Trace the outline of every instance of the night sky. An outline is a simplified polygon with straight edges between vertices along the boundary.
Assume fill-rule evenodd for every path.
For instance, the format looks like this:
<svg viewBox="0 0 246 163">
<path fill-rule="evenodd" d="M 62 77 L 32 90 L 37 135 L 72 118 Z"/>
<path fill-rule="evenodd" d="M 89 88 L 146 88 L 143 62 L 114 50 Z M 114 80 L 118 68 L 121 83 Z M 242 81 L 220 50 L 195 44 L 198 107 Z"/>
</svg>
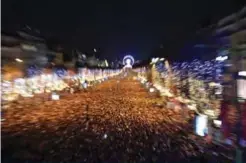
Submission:
<svg viewBox="0 0 246 163">
<path fill-rule="evenodd" d="M 218 19 L 240 9 L 243 1 L 231 0 L 164 0 L 140 1 L 138 0 L 124 1 L 117 0 L 113 1 L 73 0 L 69 1 L 62 0 L 58 1 L 52 0 L 2 0 L 2 29 L 9 29 L 13 27 L 27 25 L 40 30 L 42 35 L 49 39 L 54 39 L 65 48 L 76 48 L 82 51 L 89 52 L 94 48 L 98 48 L 106 58 L 112 59 L 117 57 L 120 58 L 125 54 L 129 52 L 138 59 L 144 59 L 150 56 L 151 52 L 162 44 L 164 49 L 168 49 L 168 55 L 177 55 L 180 49 L 194 34 L 196 30 L 212 23 Z"/>
</svg>

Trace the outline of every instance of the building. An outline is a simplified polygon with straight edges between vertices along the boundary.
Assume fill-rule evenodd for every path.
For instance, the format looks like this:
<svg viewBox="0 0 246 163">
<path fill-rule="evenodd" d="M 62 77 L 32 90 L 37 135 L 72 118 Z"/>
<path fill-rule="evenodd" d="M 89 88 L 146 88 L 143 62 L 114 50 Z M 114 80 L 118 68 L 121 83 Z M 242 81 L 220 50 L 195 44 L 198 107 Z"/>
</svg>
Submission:
<svg viewBox="0 0 246 163">
<path fill-rule="evenodd" d="M 221 108 L 221 112 L 222 128 L 227 129 L 224 132 L 224 138 L 229 140 L 232 135 L 227 133 L 236 133 L 237 137 L 237 142 L 239 145 L 241 140 L 246 140 L 246 135 L 240 134 L 246 132 L 245 119 L 244 115 L 246 111 L 245 107 L 246 105 L 246 6 L 238 11 L 218 21 L 214 35 L 216 39 L 216 44 L 219 48 L 218 49 L 218 59 L 223 62 L 224 62 L 222 83 L 223 87 L 223 99 Z M 236 126 L 236 124 L 240 124 L 240 127 Z"/>
<path fill-rule="evenodd" d="M 47 56 L 48 50 L 44 39 L 29 34 L 21 31 L 16 31 L 18 32 L 10 33 L 2 32 L 1 43 L 2 41 L 1 50 L 2 67 L 6 64 L 15 63 L 17 65 L 21 63 L 20 67 L 31 65 L 36 65 L 41 67 L 46 65 L 48 61 Z"/>
<path fill-rule="evenodd" d="M 217 46 L 224 50 L 219 51 L 222 55 L 227 54 L 228 54 L 228 49 L 233 47 L 234 48 L 240 45 L 242 48 L 243 44 L 246 44 L 246 6 L 239 11 L 228 16 L 218 21 L 218 22 L 216 25 L 216 29 L 214 33 L 214 37 L 216 38 L 216 42 Z"/>
<path fill-rule="evenodd" d="M 224 73 L 223 77 L 224 87 L 225 87 L 224 92 L 225 99 L 231 99 L 237 97 L 238 95 L 237 87 L 238 87 L 237 83 L 236 83 L 238 79 L 237 75 L 236 76 L 233 74 L 238 74 L 241 71 L 246 71 L 246 7 L 243 8 L 237 12 L 230 15 L 218 21 L 214 35 L 216 39 L 217 46 L 219 47 L 218 50 L 218 58 L 223 58 L 225 61 Z"/>
</svg>

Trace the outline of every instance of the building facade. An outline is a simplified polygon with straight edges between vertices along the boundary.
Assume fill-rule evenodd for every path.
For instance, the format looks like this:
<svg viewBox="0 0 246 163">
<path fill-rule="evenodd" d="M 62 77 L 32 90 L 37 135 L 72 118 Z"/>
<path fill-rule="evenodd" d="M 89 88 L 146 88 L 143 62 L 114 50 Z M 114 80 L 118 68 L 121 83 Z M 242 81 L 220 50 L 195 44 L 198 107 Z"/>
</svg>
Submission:
<svg viewBox="0 0 246 163">
<path fill-rule="evenodd" d="M 30 35 L 24 32 L 17 32 L 13 34 L 8 34 L 2 33 L 1 41 L 2 41 L 1 49 L 2 51 L 1 52 L 2 66 L 12 63 L 16 63 L 17 66 L 21 66 L 21 67 L 29 65 L 34 65 L 41 66 L 41 67 L 47 64 L 48 62 L 47 56 L 48 50 L 45 41 L 41 38 Z M 21 63 L 22 64 L 17 64 L 17 63 Z"/>
<path fill-rule="evenodd" d="M 232 133 L 236 133 L 237 139 L 237 143 L 241 144 L 240 143 L 242 139 L 246 141 L 246 135 L 241 133 L 246 133 L 245 117 L 241 116 L 246 113 L 246 64 L 246 6 L 239 11 L 228 16 L 218 21 L 214 35 L 216 39 L 216 42 L 218 47 L 218 58 L 222 59 L 224 63 L 222 80 L 223 90 L 223 99 L 221 107 L 221 115 L 223 132 L 226 139 L 230 140 L 232 136 L 231 132 Z M 240 127 L 236 127 L 239 123 Z"/>
</svg>

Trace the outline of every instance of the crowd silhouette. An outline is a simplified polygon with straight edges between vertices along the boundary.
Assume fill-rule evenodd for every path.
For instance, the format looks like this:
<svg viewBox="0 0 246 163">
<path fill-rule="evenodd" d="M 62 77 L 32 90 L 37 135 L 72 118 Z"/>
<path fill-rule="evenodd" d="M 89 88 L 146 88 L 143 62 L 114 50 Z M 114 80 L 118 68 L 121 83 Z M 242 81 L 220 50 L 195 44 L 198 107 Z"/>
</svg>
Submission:
<svg viewBox="0 0 246 163">
<path fill-rule="evenodd" d="M 188 121 L 183 119 L 180 111 L 172 109 L 167 109 L 163 106 L 156 105 L 162 102 L 160 98 L 150 98 L 150 94 L 142 87 L 140 82 L 131 78 L 116 78 L 107 81 L 92 88 L 89 91 L 76 93 L 56 101 L 49 100 L 40 102 L 38 99 L 28 100 L 23 100 L 13 103 L 9 103 L 4 115 L 5 120 L 2 125 L 2 161 L 5 162 L 78 162 L 185 162 L 207 162 L 206 158 L 221 160 L 225 158 L 209 155 L 215 150 L 211 148 L 211 152 L 205 149 L 203 140 L 194 138 L 193 123 L 194 113 L 189 113 Z"/>
</svg>

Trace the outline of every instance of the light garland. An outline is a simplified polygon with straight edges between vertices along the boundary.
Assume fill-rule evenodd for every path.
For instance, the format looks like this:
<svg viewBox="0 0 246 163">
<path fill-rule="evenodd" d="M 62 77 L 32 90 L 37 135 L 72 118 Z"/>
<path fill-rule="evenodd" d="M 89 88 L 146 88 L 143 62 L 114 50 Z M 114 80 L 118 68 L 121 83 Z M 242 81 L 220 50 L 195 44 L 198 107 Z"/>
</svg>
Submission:
<svg viewBox="0 0 246 163">
<path fill-rule="evenodd" d="M 147 79 L 152 82 L 155 88 L 159 91 L 162 96 L 170 97 L 180 102 L 189 104 L 187 106 L 192 106 L 192 110 L 196 110 L 200 115 L 200 112 L 207 114 L 211 117 L 215 117 L 219 114 L 220 102 L 217 97 L 221 94 L 222 90 L 222 86 L 220 85 L 220 81 L 223 63 L 215 60 L 205 61 L 194 60 L 191 62 L 183 62 L 179 63 L 177 62 L 167 66 L 165 66 L 163 62 L 159 62 L 152 64 L 151 71 L 151 79 L 147 78 L 147 70 L 144 75 L 140 73 L 141 68 L 137 69 L 138 75 L 145 79 L 140 79 L 141 83 L 146 83 Z"/>
<path fill-rule="evenodd" d="M 42 74 L 34 76 L 32 75 L 36 73 L 32 73 L 31 77 L 27 78 L 19 78 L 13 81 L 3 81 L 1 86 L 2 88 L 2 100 L 7 101 L 12 101 L 18 99 L 19 96 L 26 97 L 33 97 L 35 94 L 50 93 L 54 91 L 62 91 L 73 86 L 81 86 L 84 88 L 85 84 L 84 86 L 85 81 L 91 82 L 98 81 L 102 82 L 103 81 L 108 79 L 109 78 L 119 74 L 122 70 L 114 70 L 106 69 L 108 70 L 96 69 L 92 70 L 88 69 L 83 69 L 83 71 L 73 75 L 74 76 L 69 76 L 67 72 L 63 69 L 61 70 L 59 69 L 52 74 Z M 90 84 L 88 83 L 86 87 L 87 88 Z M 70 82 L 74 84 L 69 84 Z"/>
</svg>

